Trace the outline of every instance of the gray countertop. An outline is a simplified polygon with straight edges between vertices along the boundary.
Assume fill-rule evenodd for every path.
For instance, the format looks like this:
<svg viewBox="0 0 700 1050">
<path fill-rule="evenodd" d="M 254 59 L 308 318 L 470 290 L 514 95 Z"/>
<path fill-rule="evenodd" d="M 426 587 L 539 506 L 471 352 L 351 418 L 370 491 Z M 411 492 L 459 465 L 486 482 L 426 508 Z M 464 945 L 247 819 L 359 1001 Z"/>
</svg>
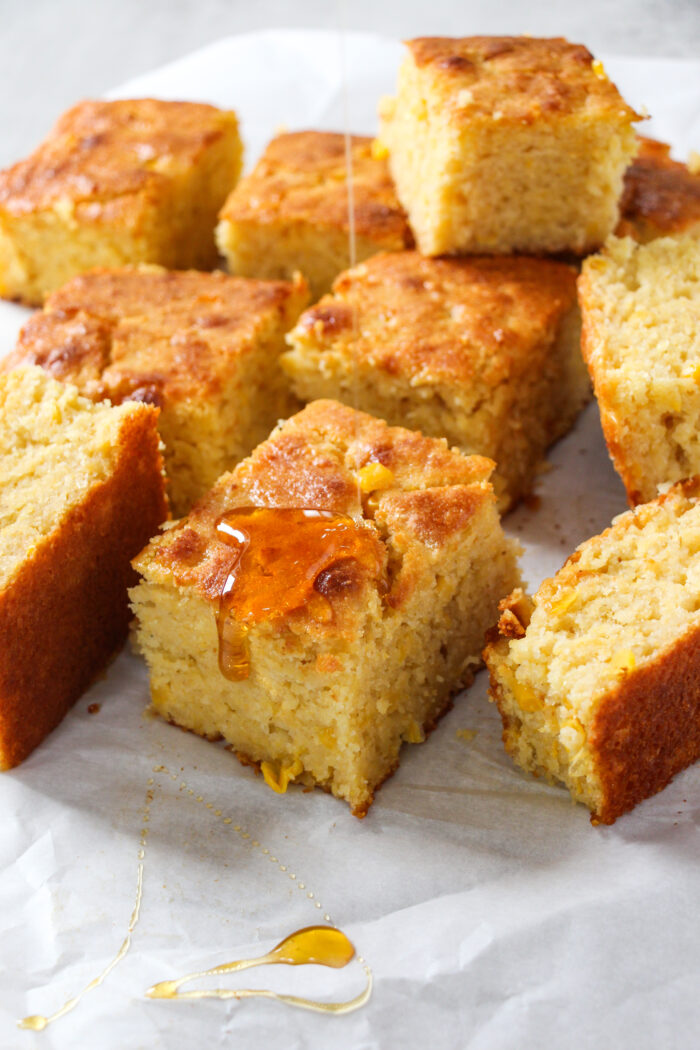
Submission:
<svg viewBox="0 0 700 1050">
<path fill-rule="evenodd" d="M 260 0 L 254 3 L 233 0 L 64 0 L 0 0 L 0 165 L 6 165 L 27 153 L 46 133 L 60 112 L 79 98 L 98 95 L 121 82 L 226 35 L 272 27 L 315 27 L 373 31 L 402 38 L 418 35 L 467 35 L 477 33 L 531 33 L 535 35 L 564 35 L 599 52 L 697 58 L 700 40 L 700 0 L 589 0 L 585 3 L 554 3 L 550 0 L 506 0 L 488 5 L 478 0 L 404 0 L 378 4 L 376 0 L 303 0 L 292 5 L 281 0 Z"/>
</svg>

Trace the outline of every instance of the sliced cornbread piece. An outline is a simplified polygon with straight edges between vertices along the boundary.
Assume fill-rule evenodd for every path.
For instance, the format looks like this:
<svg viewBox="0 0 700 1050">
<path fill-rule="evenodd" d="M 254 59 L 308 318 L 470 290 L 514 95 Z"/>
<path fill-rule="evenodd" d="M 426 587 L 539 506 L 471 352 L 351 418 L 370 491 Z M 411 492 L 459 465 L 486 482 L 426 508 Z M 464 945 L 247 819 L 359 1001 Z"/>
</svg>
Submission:
<svg viewBox="0 0 700 1050">
<path fill-rule="evenodd" d="M 153 541 L 134 563 L 144 579 L 130 594 L 138 619 L 137 644 L 150 666 L 152 706 L 167 719 L 209 738 L 224 737 L 243 760 L 261 764 L 266 780 L 279 791 L 291 780 L 323 787 L 348 802 L 357 817 L 365 814 L 378 787 L 397 767 L 402 740 L 420 742 L 478 666 L 484 631 L 496 621 L 498 601 L 517 577 L 516 545 L 503 536 L 489 479 L 492 462 L 448 451 L 446 444 L 382 422 L 332 401 L 317 401 L 279 427 L 252 455 L 218 483 L 176 527 Z"/>
<path fill-rule="evenodd" d="M 491 693 L 503 718 L 505 748 L 523 769 L 565 783 L 574 798 L 591 808 L 593 822 L 611 823 L 642 800 L 661 790 L 680 771 L 700 756 L 700 477 L 676 484 L 667 494 L 617 518 L 607 531 L 583 543 L 554 577 L 543 582 L 532 603 L 517 590 L 502 606 L 501 621 L 484 655 L 491 675 Z"/>
<path fill-rule="evenodd" d="M 646 242 L 660 236 L 672 235 L 686 232 L 700 235 L 700 172 L 689 170 L 688 166 L 670 158 L 670 146 L 662 142 L 638 136 L 639 152 L 625 174 L 623 195 L 620 204 L 621 219 L 615 232 L 619 236 L 631 236 L 637 241 Z"/>
<path fill-rule="evenodd" d="M 603 253 L 586 259 L 579 282 L 579 297 L 583 319 L 582 346 L 600 409 L 602 426 L 613 463 L 624 482 L 631 505 L 654 498 L 659 484 L 673 482 L 700 472 L 700 241 L 688 233 L 677 238 L 660 238 L 642 246 L 627 238 L 610 238 Z"/>
<path fill-rule="evenodd" d="M 252 173 L 241 180 L 222 207 L 216 239 L 232 273 L 261 278 L 290 278 L 299 269 L 308 280 L 315 299 L 328 292 L 335 276 L 350 265 L 349 199 L 345 135 L 335 133 L 305 131 L 280 135 L 271 141 Z M 357 262 L 381 250 L 399 250 L 411 246 L 413 242 L 404 211 L 398 202 L 385 159 L 374 156 L 370 137 L 350 136 L 354 232 Z"/>
<path fill-rule="evenodd" d="M 134 581 L 130 562 L 167 516 L 155 407 L 134 403 L 118 407 L 98 406 L 80 396 L 75 388 L 58 383 L 38 368 L 24 368 L 0 377 L 0 670 L 0 770 L 17 765 L 44 739 L 120 646 L 126 636 L 129 617 L 127 586 Z"/>
<path fill-rule="evenodd" d="M 280 359 L 300 398 L 333 397 L 377 415 L 396 425 L 400 423 L 433 436 L 442 436 L 465 453 L 479 453 L 497 461 L 495 485 L 502 508 L 529 491 L 546 447 L 567 431 L 589 397 L 590 385 L 580 350 L 580 328 L 574 271 L 564 264 L 524 257 L 451 259 L 431 259 L 411 251 L 378 255 L 336 279 L 332 294 L 304 313 L 288 338 L 293 349 Z"/>
<path fill-rule="evenodd" d="M 628 106 L 587 49 L 560 38 L 504 37 L 470 37 L 466 38 L 422 38 L 411 41 L 400 71 L 396 98 L 382 100 L 380 138 L 390 154 L 390 170 L 422 253 L 432 255 L 466 252 L 585 252 L 599 246 L 616 225 L 624 172 L 637 149 L 632 122 L 640 117 Z"/>
<path fill-rule="evenodd" d="M 111 101 L 82 101 L 63 115 L 47 138 L 31 156 L 0 173 L 0 295 L 34 305 L 73 276 L 94 266 L 119 266 L 144 262 L 176 268 L 212 268 L 218 259 L 213 236 L 217 213 L 240 173 L 242 150 L 235 113 L 202 104 L 139 99 Z"/>
<path fill-rule="evenodd" d="M 43 312 L 34 314 L 22 331 L 16 349 L 0 366 L 6 370 L 20 363 L 39 364 L 58 379 L 75 383 L 92 400 L 108 398 L 115 404 L 129 398 L 151 402 L 160 406 L 159 429 L 164 442 L 172 512 L 179 516 L 228 469 L 265 438 L 278 419 L 288 415 L 298 407 L 278 366 L 278 356 L 284 348 L 284 337 L 309 299 L 305 282 L 266 282 L 193 271 L 174 272 L 152 267 L 93 271 L 74 279 L 50 297 Z"/>
</svg>

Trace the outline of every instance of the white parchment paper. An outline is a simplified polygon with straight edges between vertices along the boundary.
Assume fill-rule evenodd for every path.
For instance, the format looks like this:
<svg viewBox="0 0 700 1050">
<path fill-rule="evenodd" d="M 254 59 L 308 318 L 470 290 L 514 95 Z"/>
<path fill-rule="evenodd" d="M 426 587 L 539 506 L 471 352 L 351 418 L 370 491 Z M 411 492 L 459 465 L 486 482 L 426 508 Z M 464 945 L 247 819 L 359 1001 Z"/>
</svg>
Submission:
<svg viewBox="0 0 700 1050">
<path fill-rule="evenodd" d="M 423 746 L 406 746 L 399 772 L 381 789 L 367 819 L 357 822 L 344 804 L 319 792 L 276 795 L 224 750 L 146 716 L 147 677 L 142 663 L 125 651 L 48 739 L 20 768 L 0 776 L 0 1046 L 30 1050 L 235 1047 L 293 1047 L 671 1048 L 700 1045 L 700 923 L 698 904 L 700 768 L 689 769 L 665 791 L 610 827 L 594 829 L 567 793 L 520 774 L 502 750 L 498 714 L 487 702 L 483 673 Z M 318 32 L 280 31 L 233 37 L 123 86 L 114 95 L 206 100 L 239 110 L 250 164 L 279 126 L 342 129 L 346 109 L 353 130 L 373 132 L 377 96 L 392 90 L 401 47 L 379 37 Z M 268 950 L 287 933 L 328 916 L 347 932 L 373 969 L 375 985 L 371 1003 L 356 1014 L 336 1019 L 312 1015 L 270 1001 L 153 1002 L 143 994 L 156 981 Z M 557 569 L 576 544 L 606 526 L 626 506 L 622 487 L 608 462 L 594 406 L 549 457 L 553 468 L 537 484 L 541 504 L 512 513 L 506 527 L 525 544 L 524 569 L 530 587 Z M 609 57 L 605 66 L 631 103 L 654 114 L 645 129 L 672 142 L 679 157 L 700 146 L 700 63 Z M 134 905 L 144 797 L 152 789 L 141 910 L 130 951 L 100 987 L 88 993 L 75 1010 L 40 1034 L 17 1030 L 15 1019 L 30 1013 L 50 1014 L 93 979 L 117 953 Z M 280 967 L 240 975 L 240 987 L 266 987 L 330 999 L 350 998 L 364 986 L 361 968 L 354 963 L 343 971 Z M 26 311 L 0 304 L 0 353 L 10 348 Z"/>
</svg>

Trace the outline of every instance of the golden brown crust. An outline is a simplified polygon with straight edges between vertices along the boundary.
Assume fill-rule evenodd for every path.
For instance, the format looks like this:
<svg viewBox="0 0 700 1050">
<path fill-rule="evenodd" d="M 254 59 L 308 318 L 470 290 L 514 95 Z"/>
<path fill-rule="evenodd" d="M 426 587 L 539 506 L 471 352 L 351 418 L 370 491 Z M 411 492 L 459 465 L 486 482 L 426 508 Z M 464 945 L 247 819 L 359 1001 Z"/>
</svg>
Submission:
<svg viewBox="0 0 700 1050">
<path fill-rule="evenodd" d="M 475 380 L 492 387 L 531 370 L 532 349 L 551 343 L 563 318 L 576 303 L 576 271 L 562 263 L 526 257 L 427 258 L 413 251 L 380 254 L 336 278 L 332 292 L 300 317 L 297 330 L 320 346 L 347 347 L 354 362 L 362 362 L 394 376 L 421 383 L 440 382 L 471 385 Z"/>
<path fill-rule="evenodd" d="M 700 627 L 694 627 L 652 662 L 625 675 L 620 684 L 601 701 L 589 734 L 590 747 L 595 756 L 603 791 L 603 804 L 591 817 L 594 823 L 610 824 L 641 801 L 662 790 L 677 773 L 700 758 Z"/>
<path fill-rule="evenodd" d="M 231 193 L 220 214 L 222 220 L 260 224 L 306 223 L 347 232 L 349 227 L 346 171 L 345 136 L 339 133 L 303 131 L 279 136 L 271 141 L 252 173 L 243 179 Z M 405 213 L 397 198 L 386 160 L 372 156 L 372 139 L 361 136 L 351 136 L 351 160 L 352 164 L 355 230 L 358 237 L 366 238 L 389 250 L 411 247 L 413 240 Z"/>
<path fill-rule="evenodd" d="M 108 397 L 115 404 L 129 398 L 163 405 L 209 396 L 222 388 L 237 360 L 254 347 L 257 337 L 275 316 L 284 316 L 295 300 L 306 298 L 304 282 L 273 282 L 188 271 L 168 271 L 153 267 L 92 271 L 75 278 L 49 297 L 44 311 L 34 314 L 21 332 L 15 351 L 0 364 L 0 371 L 6 371 L 20 364 L 38 364 L 58 380 L 74 382 L 85 395 L 97 400 Z"/>
<path fill-rule="evenodd" d="M 639 240 L 646 241 L 654 237 L 684 232 L 700 225 L 700 174 L 693 174 L 685 165 L 670 158 L 670 147 L 665 143 L 639 136 L 639 153 L 625 174 L 623 192 L 620 204 L 621 219 L 616 232 L 617 236 L 632 236 Z"/>
<path fill-rule="evenodd" d="M 156 424 L 157 410 L 144 405 L 125 418 L 119 437 L 116 469 L 109 479 L 93 485 L 84 501 L 75 507 L 27 561 L 0 596 L 0 761 L 0 768 L 10 768 L 23 760 L 59 722 L 126 638 L 129 617 L 126 588 L 136 581 L 130 562 L 167 516 Z"/>
<path fill-rule="evenodd" d="M 476 36 L 463 38 L 431 37 L 420 38 L 407 42 L 413 62 L 421 70 L 429 71 L 447 109 L 468 118 L 493 120 L 496 113 L 499 121 L 526 124 L 578 114 L 594 119 L 610 115 L 630 121 L 641 119 L 626 103 L 584 46 L 570 43 L 563 38 L 501 37 Z"/>
<path fill-rule="evenodd" d="M 494 463 L 479 456 L 465 457 L 448 450 L 445 442 L 386 424 L 333 401 L 315 401 L 285 423 L 230 474 L 224 476 L 180 524 L 152 543 L 135 563 L 136 567 L 155 566 L 179 586 L 192 586 L 207 600 L 218 601 L 231 566 L 231 548 L 216 537 L 214 524 L 225 511 L 242 506 L 297 507 L 328 510 L 358 518 L 363 516 L 400 537 L 402 547 L 444 544 L 477 513 L 485 501 L 495 498 L 487 481 Z M 379 462 L 393 472 L 392 486 L 374 496 L 373 505 L 362 505 L 357 472 L 369 462 Z M 389 599 L 394 606 L 407 599 L 413 588 L 409 556 L 405 574 L 394 580 Z M 355 605 L 360 597 L 356 589 L 333 597 Z"/>
<path fill-rule="evenodd" d="M 27 158 L 0 173 L 0 209 L 18 215 L 54 206 L 59 201 L 83 205 L 79 216 L 83 221 L 113 222 L 136 210 L 135 200 L 142 198 L 155 201 L 168 178 L 195 164 L 205 151 L 237 125 L 235 114 L 204 104 L 143 99 L 109 101 L 82 101 L 64 114 L 44 142 Z"/>
</svg>

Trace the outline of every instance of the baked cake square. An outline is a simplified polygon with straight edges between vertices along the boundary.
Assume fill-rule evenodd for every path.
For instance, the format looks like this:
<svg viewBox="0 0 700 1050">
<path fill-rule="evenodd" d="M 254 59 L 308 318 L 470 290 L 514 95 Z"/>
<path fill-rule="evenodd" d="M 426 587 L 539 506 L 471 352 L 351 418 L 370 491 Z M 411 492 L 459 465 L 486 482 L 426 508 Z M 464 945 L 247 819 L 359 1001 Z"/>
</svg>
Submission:
<svg viewBox="0 0 700 1050">
<path fill-rule="evenodd" d="M 296 270 L 301 271 L 309 282 L 314 299 L 328 292 L 335 276 L 350 265 L 350 202 L 347 179 L 346 141 L 344 134 L 310 131 L 282 134 L 271 141 L 252 173 L 242 179 L 223 206 L 216 239 L 232 273 L 261 278 L 291 278 Z M 377 156 L 371 138 L 351 135 L 352 197 L 356 260 L 360 261 L 381 250 L 399 250 L 412 246 L 413 240 L 404 212 L 397 199 L 385 157 Z"/>
<path fill-rule="evenodd" d="M 130 617 L 126 588 L 135 580 L 130 562 L 167 516 L 155 407 L 134 402 L 117 407 L 96 405 L 80 396 L 75 388 L 56 382 L 38 368 L 24 368 L 0 377 L 0 676 L 0 770 L 19 764 L 50 732 L 124 642 Z"/>
<path fill-rule="evenodd" d="M 79 273 L 97 265 L 112 267 L 145 262 L 176 268 L 213 268 L 218 258 L 213 234 L 218 210 L 240 174 L 242 150 L 235 113 L 204 104 L 141 99 L 110 101 L 83 101 L 65 113 L 47 138 L 31 156 L 0 173 L 0 295 L 40 306 L 45 296 Z"/>
<path fill-rule="evenodd" d="M 284 336 L 308 301 L 307 287 L 300 278 L 294 282 L 267 282 L 192 271 L 168 271 L 153 267 L 93 271 L 73 279 L 49 298 L 44 310 L 32 316 L 22 331 L 15 351 L 0 365 L 1 370 L 23 363 L 39 364 L 58 379 L 74 383 L 92 400 L 109 399 L 114 403 L 136 399 L 159 405 L 158 425 L 165 447 L 165 459 L 172 510 L 178 517 L 227 470 L 265 438 L 276 421 L 298 408 L 277 361 L 284 347 Z"/>
<path fill-rule="evenodd" d="M 503 718 L 505 748 L 523 769 L 566 784 L 574 798 L 591 808 L 593 822 L 609 824 L 642 800 L 661 790 L 680 771 L 700 756 L 700 477 L 677 484 L 665 495 L 617 518 L 610 529 L 582 544 L 555 576 L 543 582 L 532 603 L 517 590 L 503 605 L 499 627 L 485 654 L 491 677 L 492 694 Z"/>
<path fill-rule="evenodd" d="M 402 741 L 421 742 L 480 663 L 484 631 L 496 621 L 498 602 L 518 577 L 515 544 L 503 536 L 489 479 L 492 462 L 449 451 L 445 443 L 385 423 L 332 401 L 317 401 L 286 422 L 194 507 L 190 515 L 150 544 L 133 563 L 143 578 L 130 594 L 138 622 L 136 641 L 150 668 L 152 706 L 168 720 L 210 738 L 223 737 L 243 761 L 259 765 L 270 787 L 282 792 L 291 780 L 323 787 L 348 802 L 357 817 L 365 814 L 378 787 L 397 768 Z"/>
<path fill-rule="evenodd" d="M 700 235 L 700 170 L 694 170 L 670 157 L 670 146 L 663 142 L 638 136 L 639 150 L 637 156 L 625 173 L 623 194 L 620 204 L 620 221 L 615 232 L 619 236 L 631 236 L 638 241 L 646 242 L 656 237 L 685 233 Z"/>
<path fill-rule="evenodd" d="M 663 237 L 641 245 L 628 238 L 610 238 L 603 253 L 585 260 L 578 287 L 583 320 L 582 347 L 592 378 L 600 410 L 602 426 L 612 461 L 626 488 L 631 505 L 654 498 L 659 484 L 673 482 L 700 472 L 700 241 L 689 233 L 678 237 Z"/>
<path fill-rule="evenodd" d="M 580 349 L 580 327 L 574 270 L 561 263 L 524 257 L 426 258 L 414 251 L 378 255 L 336 279 L 333 292 L 303 314 L 288 340 L 293 348 L 280 359 L 300 398 L 333 397 L 388 420 L 445 439 L 463 452 L 485 455 L 497 462 L 494 485 L 503 508 L 529 491 L 547 446 L 568 431 L 591 391 Z"/>
<path fill-rule="evenodd" d="M 561 38 L 543 39 L 520 37 L 421 38 L 408 42 L 408 52 L 399 71 L 397 96 L 382 101 L 380 138 L 390 155 L 390 169 L 421 251 L 426 254 L 493 252 L 586 252 L 598 247 L 615 227 L 624 172 L 635 153 L 636 143 L 632 122 L 640 117 L 628 106 L 587 49 Z"/>
</svg>

